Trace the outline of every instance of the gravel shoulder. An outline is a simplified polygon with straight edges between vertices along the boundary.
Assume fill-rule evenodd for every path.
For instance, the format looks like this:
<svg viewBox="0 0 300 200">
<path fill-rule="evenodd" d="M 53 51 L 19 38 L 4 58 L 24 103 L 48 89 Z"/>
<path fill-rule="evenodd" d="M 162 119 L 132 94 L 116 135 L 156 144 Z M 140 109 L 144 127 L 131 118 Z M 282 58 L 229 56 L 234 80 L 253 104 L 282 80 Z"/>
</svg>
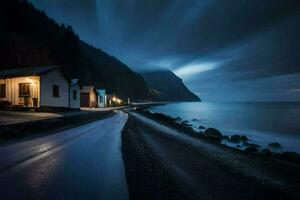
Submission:
<svg viewBox="0 0 300 200">
<path fill-rule="evenodd" d="M 298 190 L 300 177 L 300 165 L 289 163 L 270 157 L 251 154 L 201 140 L 177 130 L 172 129 L 152 119 L 147 120 L 135 113 L 131 113 L 122 134 L 123 144 L 122 148 L 128 186 L 131 199 L 300 199 L 300 194 Z"/>
</svg>

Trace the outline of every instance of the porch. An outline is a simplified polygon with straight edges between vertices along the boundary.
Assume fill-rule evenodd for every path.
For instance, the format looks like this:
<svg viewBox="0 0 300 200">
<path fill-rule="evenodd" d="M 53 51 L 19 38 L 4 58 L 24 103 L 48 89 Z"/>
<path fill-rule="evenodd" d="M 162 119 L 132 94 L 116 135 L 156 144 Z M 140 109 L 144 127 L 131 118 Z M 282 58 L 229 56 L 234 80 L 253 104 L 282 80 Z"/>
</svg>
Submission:
<svg viewBox="0 0 300 200">
<path fill-rule="evenodd" d="M 30 107 L 34 108 L 40 106 L 40 77 L 38 76 L 26 76 L 22 77 L 10 78 L 0 79 L 0 103 L 3 105 L 13 107 Z"/>
</svg>

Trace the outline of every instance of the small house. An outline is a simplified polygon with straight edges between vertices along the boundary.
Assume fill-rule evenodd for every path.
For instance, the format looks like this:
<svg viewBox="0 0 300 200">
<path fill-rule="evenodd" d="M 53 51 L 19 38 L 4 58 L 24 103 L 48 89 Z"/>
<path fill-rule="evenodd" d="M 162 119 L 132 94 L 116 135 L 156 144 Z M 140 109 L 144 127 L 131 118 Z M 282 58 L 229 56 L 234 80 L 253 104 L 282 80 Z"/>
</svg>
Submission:
<svg viewBox="0 0 300 200">
<path fill-rule="evenodd" d="M 95 86 L 83 86 L 81 87 L 80 98 L 80 106 L 83 107 L 96 108 L 97 106 L 97 92 L 94 87 Z"/>
<path fill-rule="evenodd" d="M 49 66 L 45 67 L 21 68 L 13 69 L 9 69 L 0 71 L 0 102 L 5 103 L 10 106 L 21 107 L 48 108 L 70 108 L 70 79 L 66 75 L 61 69 L 60 67 L 54 66 Z M 75 107 L 75 105 L 71 107 Z"/>
<path fill-rule="evenodd" d="M 71 79 L 70 88 L 70 108 L 72 109 L 76 109 L 80 108 L 80 97 L 81 87 L 79 83 L 79 80 L 77 79 Z"/>
<path fill-rule="evenodd" d="M 98 107 L 101 108 L 106 107 L 107 102 L 107 98 L 105 89 L 97 89 L 98 99 Z"/>
</svg>

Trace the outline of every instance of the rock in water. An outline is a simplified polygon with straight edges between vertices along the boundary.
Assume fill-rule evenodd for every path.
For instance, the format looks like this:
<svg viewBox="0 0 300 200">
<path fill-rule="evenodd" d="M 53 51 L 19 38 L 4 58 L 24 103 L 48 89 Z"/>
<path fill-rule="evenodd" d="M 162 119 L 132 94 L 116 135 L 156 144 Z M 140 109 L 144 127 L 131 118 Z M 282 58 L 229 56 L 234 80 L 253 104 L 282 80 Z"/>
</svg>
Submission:
<svg viewBox="0 0 300 200">
<path fill-rule="evenodd" d="M 281 144 L 277 142 L 273 142 L 273 143 L 268 144 L 268 147 L 275 148 L 280 148 L 281 146 Z"/>
<path fill-rule="evenodd" d="M 213 128 L 209 128 L 205 130 L 203 134 L 203 136 L 216 141 L 219 142 L 222 140 L 222 133 L 218 130 Z"/>
<path fill-rule="evenodd" d="M 222 139 L 224 139 L 228 140 L 229 138 L 229 136 L 228 135 L 224 135 L 223 134 Z"/>
<path fill-rule="evenodd" d="M 230 136 L 230 141 L 233 142 L 240 142 L 241 138 L 241 136 L 239 135 L 234 135 Z"/>
<path fill-rule="evenodd" d="M 181 117 L 177 117 L 176 119 L 175 117 L 175 121 L 178 121 L 176 122 L 181 121 L 182 121 L 182 118 Z"/>
<path fill-rule="evenodd" d="M 242 143 L 244 144 L 242 145 L 247 146 L 252 146 L 250 147 L 260 148 L 260 145 L 254 144 L 255 143 L 250 143 L 246 141 Z"/>
<path fill-rule="evenodd" d="M 200 129 L 205 129 L 205 127 L 201 125 L 197 128 Z"/>
<path fill-rule="evenodd" d="M 263 149 L 262 148 L 261 153 L 267 156 L 271 156 L 272 154 L 271 150 L 267 149 Z"/>
<path fill-rule="evenodd" d="M 247 136 L 242 135 L 240 138 L 241 141 L 248 141 L 248 140 Z"/>
<path fill-rule="evenodd" d="M 192 126 L 189 122 L 189 121 L 186 120 L 180 123 L 182 126 L 188 127 L 191 127 Z"/>
<path fill-rule="evenodd" d="M 259 150 L 255 147 L 250 146 L 249 148 L 248 146 L 245 150 L 245 152 L 254 153 L 258 151 Z"/>
</svg>

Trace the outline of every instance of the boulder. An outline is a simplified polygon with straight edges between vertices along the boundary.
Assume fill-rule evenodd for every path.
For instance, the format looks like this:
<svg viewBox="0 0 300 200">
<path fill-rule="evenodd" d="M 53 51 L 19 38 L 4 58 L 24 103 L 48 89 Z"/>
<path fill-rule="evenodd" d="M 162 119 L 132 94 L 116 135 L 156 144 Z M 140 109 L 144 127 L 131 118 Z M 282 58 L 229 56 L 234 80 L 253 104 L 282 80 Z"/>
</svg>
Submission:
<svg viewBox="0 0 300 200">
<path fill-rule="evenodd" d="M 174 119 L 176 120 L 174 121 L 178 121 L 176 122 L 181 121 L 182 121 L 182 118 L 178 117 Z"/>
<path fill-rule="evenodd" d="M 299 163 L 300 161 L 300 155 L 298 153 L 294 152 L 284 152 L 280 154 L 279 157 L 279 158 L 290 162 L 294 162 Z"/>
<path fill-rule="evenodd" d="M 228 140 L 229 138 L 229 136 L 228 135 L 224 135 L 223 134 L 222 139 L 224 139 Z"/>
<path fill-rule="evenodd" d="M 267 148 L 264 149 L 263 150 L 262 148 L 261 153 L 267 156 L 271 156 L 272 154 L 271 150 L 267 149 Z"/>
<path fill-rule="evenodd" d="M 273 142 L 273 143 L 268 144 L 268 147 L 275 148 L 280 148 L 281 146 L 281 144 L 277 142 Z"/>
<path fill-rule="evenodd" d="M 234 135 L 230 136 L 230 141 L 233 142 L 240 142 L 241 138 L 241 136 L 239 135 Z"/>
<path fill-rule="evenodd" d="M 245 152 L 252 153 L 254 153 L 258 151 L 259 150 L 255 147 L 251 146 L 249 148 L 248 146 L 245 150 Z"/>
<path fill-rule="evenodd" d="M 205 129 L 205 127 L 201 125 L 197 128 L 200 129 Z"/>
<path fill-rule="evenodd" d="M 182 126 L 188 127 L 193 126 L 189 123 L 190 122 L 186 120 L 180 123 Z"/>
<path fill-rule="evenodd" d="M 248 141 L 248 140 L 247 136 L 242 135 L 240 138 L 241 141 Z"/>
<path fill-rule="evenodd" d="M 213 128 L 209 128 L 205 130 L 203 134 L 203 136 L 209 139 L 213 139 L 212 140 L 220 142 L 222 139 L 222 133 L 218 130 Z"/>
<path fill-rule="evenodd" d="M 255 143 L 250 143 L 246 141 L 242 143 L 244 144 L 242 145 L 246 146 L 258 148 L 260 148 L 260 145 L 254 144 Z"/>
</svg>

